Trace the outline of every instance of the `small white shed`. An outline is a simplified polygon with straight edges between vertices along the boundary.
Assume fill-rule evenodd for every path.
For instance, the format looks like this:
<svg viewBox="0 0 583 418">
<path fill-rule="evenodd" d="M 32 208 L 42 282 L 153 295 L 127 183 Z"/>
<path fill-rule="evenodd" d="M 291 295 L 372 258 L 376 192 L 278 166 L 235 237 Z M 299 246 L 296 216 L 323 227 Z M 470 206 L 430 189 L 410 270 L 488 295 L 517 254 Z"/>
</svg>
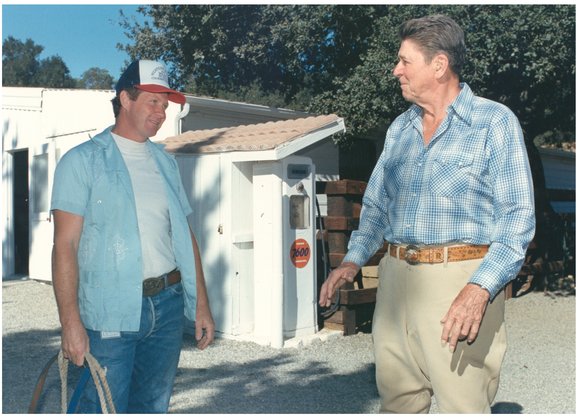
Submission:
<svg viewBox="0 0 583 418">
<path fill-rule="evenodd" d="M 208 291 L 217 331 L 226 337 L 253 341 L 278 347 L 283 346 L 285 339 L 317 333 L 315 213 L 315 169 L 312 159 L 298 153 L 344 130 L 344 120 L 334 115 L 321 116 L 208 130 L 190 131 L 162 141 L 168 151 L 176 155 L 184 185 L 194 211 L 189 220 L 200 244 Z"/>
</svg>

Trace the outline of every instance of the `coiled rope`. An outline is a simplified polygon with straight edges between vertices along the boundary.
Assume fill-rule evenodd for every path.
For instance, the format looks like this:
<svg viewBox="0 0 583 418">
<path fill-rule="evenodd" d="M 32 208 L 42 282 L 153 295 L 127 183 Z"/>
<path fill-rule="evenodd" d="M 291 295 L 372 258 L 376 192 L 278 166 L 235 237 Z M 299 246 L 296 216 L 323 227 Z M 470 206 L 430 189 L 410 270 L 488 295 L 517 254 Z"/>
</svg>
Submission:
<svg viewBox="0 0 583 418">
<path fill-rule="evenodd" d="M 28 411 L 30 413 L 35 413 L 37 409 L 37 404 L 51 366 L 58 359 L 59 372 L 61 383 L 61 409 L 62 413 L 68 413 L 68 386 L 67 382 L 68 374 L 69 360 L 65 358 L 61 349 L 58 354 L 54 355 L 45 366 L 38 379 Z M 90 371 L 92 377 L 98 394 L 102 413 L 116 413 L 111 393 L 106 377 L 104 369 L 100 366 L 98 362 L 90 353 L 85 353 L 85 362 Z"/>
</svg>

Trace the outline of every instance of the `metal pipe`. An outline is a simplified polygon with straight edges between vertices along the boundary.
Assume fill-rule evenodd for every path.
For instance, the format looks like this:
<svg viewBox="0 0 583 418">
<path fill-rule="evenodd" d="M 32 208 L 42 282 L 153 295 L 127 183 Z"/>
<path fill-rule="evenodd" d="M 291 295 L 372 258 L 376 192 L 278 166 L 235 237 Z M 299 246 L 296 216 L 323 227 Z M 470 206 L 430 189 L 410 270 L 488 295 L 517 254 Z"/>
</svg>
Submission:
<svg viewBox="0 0 583 418">
<path fill-rule="evenodd" d="M 183 107 L 181 111 L 176 115 L 175 120 L 175 135 L 179 135 L 182 133 L 181 130 L 181 121 L 184 117 L 188 115 L 190 107 L 189 103 L 187 102 L 186 102 Z"/>
<path fill-rule="evenodd" d="M 283 321 L 284 299 L 284 286 L 283 263 L 284 256 L 283 247 L 283 222 L 281 218 L 276 218 L 282 216 L 283 212 L 283 188 L 282 173 L 278 176 L 274 176 L 275 187 L 273 188 L 279 192 L 274 195 L 274 203 L 273 212 L 274 216 L 273 223 L 273 229 L 274 235 L 273 239 L 275 260 L 274 261 L 273 270 L 276 274 L 274 276 L 274 282 L 272 288 L 272 310 L 273 314 L 272 323 L 272 327 L 271 346 L 275 348 L 283 348 Z"/>
</svg>

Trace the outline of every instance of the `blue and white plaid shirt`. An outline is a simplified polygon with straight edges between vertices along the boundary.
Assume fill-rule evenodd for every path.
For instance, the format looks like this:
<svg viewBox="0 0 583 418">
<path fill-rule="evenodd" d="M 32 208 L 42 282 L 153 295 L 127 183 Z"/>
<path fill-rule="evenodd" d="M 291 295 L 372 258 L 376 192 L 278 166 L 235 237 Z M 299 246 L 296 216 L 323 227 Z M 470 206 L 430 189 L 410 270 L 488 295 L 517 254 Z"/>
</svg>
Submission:
<svg viewBox="0 0 583 418">
<path fill-rule="evenodd" d="M 528 158 L 520 125 L 514 114 L 506 107 L 498 103 L 475 96 L 468 86 L 462 82 L 462 91 L 448 109 L 447 115 L 428 146 L 423 146 L 422 109 L 415 104 L 393 121 L 388 130 L 383 151 L 370 178 L 364 197 L 359 229 L 352 234 L 344 261 L 350 261 L 362 267 L 381 246 L 383 239 L 393 244 L 440 245 L 454 243 L 477 244 L 490 244 L 490 248 L 481 265 L 469 281 L 484 287 L 490 292 L 492 298 L 510 281 L 515 278 L 523 263 L 526 250 L 534 235 L 535 223 L 533 188 Z"/>
</svg>

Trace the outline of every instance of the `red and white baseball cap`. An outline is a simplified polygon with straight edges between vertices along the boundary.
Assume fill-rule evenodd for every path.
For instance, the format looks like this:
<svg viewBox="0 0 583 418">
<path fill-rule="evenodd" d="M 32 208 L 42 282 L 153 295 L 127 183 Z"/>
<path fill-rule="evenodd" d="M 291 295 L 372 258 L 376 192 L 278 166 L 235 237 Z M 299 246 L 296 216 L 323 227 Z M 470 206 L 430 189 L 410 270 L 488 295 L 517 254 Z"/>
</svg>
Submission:
<svg viewBox="0 0 583 418">
<path fill-rule="evenodd" d="M 122 90 L 133 87 L 145 91 L 153 93 L 168 93 L 168 100 L 183 105 L 186 101 L 185 95 L 170 88 L 168 82 L 168 76 L 166 68 L 164 64 L 160 62 L 149 60 L 136 60 L 130 64 L 121 76 L 116 85 L 116 93 L 118 97 Z"/>
</svg>

